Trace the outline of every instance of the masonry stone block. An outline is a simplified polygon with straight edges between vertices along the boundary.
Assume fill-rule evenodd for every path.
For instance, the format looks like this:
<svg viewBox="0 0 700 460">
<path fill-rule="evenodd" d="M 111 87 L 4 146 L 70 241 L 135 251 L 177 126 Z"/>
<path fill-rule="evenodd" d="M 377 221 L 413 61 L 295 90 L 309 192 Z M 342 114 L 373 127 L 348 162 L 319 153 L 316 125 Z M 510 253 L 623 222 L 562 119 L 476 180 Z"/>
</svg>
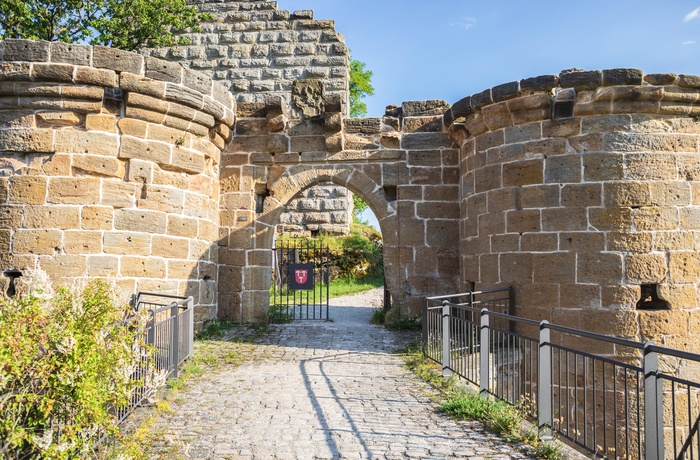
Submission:
<svg viewBox="0 0 700 460">
<path fill-rule="evenodd" d="M 113 209 L 109 206 L 83 206 L 80 211 L 81 221 L 80 228 L 87 230 L 112 230 L 113 214 Z"/>
<path fill-rule="evenodd" d="M 117 230 L 142 232 L 151 234 L 158 233 L 165 233 L 166 229 L 166 214 L 162 212 L 134 209 L 117 209 L 114 214 L 114 226 Z"/>
<path fill-rule="evenodd" d="M 510 233 L 514 233 L 537 232 L 541 230 L 541 214 L 539 210 L 514 210 L 506 212 L 507 218 L 507 231 Z"/>
<path fill-rule="evenodd" d="M 25 152 L 50 153 L 54 152 L 54 134 L 53 130 L 45 129 L 23 129 L 0 129 L 0 151 L 15 152 Z"/>
<path fill-rule="evenodd" d="M 643 311 L 639 313 L 639 325 L 642 337 L 645 339 L 657 338 L 664 335 L 687 335 L 689 331 L 689 314 L 686 312 L 661 310 L 663 311 Z"/>
<path fill-rule="evenodd" d="M 59 152 L 112 156 L 116 156 L 118 149 L 118 141 L 116 136 L 99 132 L 83 132 L 70 130 L 61 130 L 56 133 L 56 144 L 55 149 Z"/>
<path fill-rule="evenodd" d="M 674 208 L 658 207 L 649 206 L 633 210 L 633 218 L 635 227 L 639 230 L 675 230 L 679 228 L 679 215 L 678 210 Z"/>
<path fill-rule="evenodd" d="M 66 230 L 78 228 L 80 223 L 80 208 L 76 206 L 54 206 L 50 205 L 32 206 L 25 206 L 23 228 L 49 228 Z"/>
<path fill-rule="evenodd" d="M 46 201 L 47 189 L 47 178 L 40 176 L 14 176 L 10 178 L 8 200 L 11 203 L 34 204 L 42 204 Z"/>
<path fill-rule="evenodd" d="M 625 257 L 625 277 L 629 284 L 656 284 L 664 282 L 667 277 L 667 265 L 665 256 L 661 254 L 630 254 Z"/>
<path fill-rule="evenodd" d="M 51 230 L 17 229 L 14 234 L 14 238 L 12 242 L 12 250 L 14 254 L 53 255 L 61 249 L 62 232 L 59 230 Z"/>
<path fill-rule="evenodd" d="M 577 282 L 585 284 L 588 283 L 611 284 L 616 283 L 621 285 L 622 279 L 622 258 L 620 254 L 612 253 L 590 253 L 588 254 L 579 254 L 577 260 Z"/>
<path fill-rule="evenodd" d="M 700 279 L 700 255 L 695 252 L 682 252 L 671 252 L 669 255 L 669 272 L 670 280 L 675 283 L 697 283 Z"/>
<path fill-rule="evenodd" d="M 533 255 L 524 253 L 511 253 L 509 254 L 501 254 L 499 258 L 500 272 L 501 281 L 508 283 L 527 283 L 532 282 L 533 276 Z"/>
<path fill-rule="evenodd" d="M 120 265 L 120 274 L 125 277 L 148 278 L 165 278 L 166 272 L 166 267 L 165 263 L 162 259 L 150 257 L 143 257 L 125 256 L 121 258 Z"/>
<path fill-rule="evenodd" d="M 504 187 L 529 185 L 542 183 L 543 178 L 544 162 L 540 159 L 519 161 L 503 164 L 503 185 Z"/>
<path fill-rule="evenodd" d="M 112 256 L 100 256 L 96 255 L 87 257 L 87 274 L 91 277 L 116 277 L 118 274 L 119 258 Z"/>
<path fill-rule="evenodd" d="M 57 204 L 78 204 L 82 205 L 91 204 L 98 204 L 100 199 L 100 179 L 89 177 L 83 177 L 81 178 L 53 178 L 49 181 L 48 188 L 47 202 Z"/>
<path fill-rule="evenodd" d="M 632 216 L 632 209 L 628 208 L 589 208 L 589 222 L 591 226 L 600 231 L 615 230 L 629 230 L 632 226 L 633 219 Z"/>
<path fill-rule="evenodd" d="M 560 196 L 560 189 L 559 185 L 533 185 L 531 186 L 524 186 L 519 189 L 520 205 L 524 208 L 533 208 L 554 207 L 559 206 Z"/>
<path fill-rule="evenodd" d="M 159 235 L 154 235 L 152 239 L 152 255 L 165 258 L 184 259 L 188 259 L 189 249 L 188 240 L 185 239 Z"/>
</svg>

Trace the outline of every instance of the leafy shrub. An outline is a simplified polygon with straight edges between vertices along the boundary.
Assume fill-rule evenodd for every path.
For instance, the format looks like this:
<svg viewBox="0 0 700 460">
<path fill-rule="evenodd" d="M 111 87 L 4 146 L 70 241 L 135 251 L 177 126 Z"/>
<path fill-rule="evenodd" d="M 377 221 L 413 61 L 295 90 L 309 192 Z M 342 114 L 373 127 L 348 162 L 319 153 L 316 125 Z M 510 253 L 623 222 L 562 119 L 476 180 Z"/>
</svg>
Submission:
<svg viewBox="0 0 700 460">
<path fill-rule="evenodd" d="M 139 339 L 143 319 L 134 315 L 127 307 L 118 305 L 113 292 L 104 282 L 93 281 L 77 293 L 62 287 L 54 292 L 39 276 L 29 278 L 20 294 L 11 300 L 0 300 L 0 458 L 30 458 L 63 459 L 88 457 L 100 435 L 117 433 L 115 410 L 126 406 L 139 382 L 132 380 L 131 376 L 144 358 Z"/>
<path fill-rule="evenodd" d="M 383 279 L 384 275 L 383 260 L 383 253 L 381 243 L 381 235 L 374 227 L 352 224 L 349 236 L 335 236 L 324 234 L 311 238 L 292 238 L 287 235 L 283 235 L 278 238 L 278 245 L 285 244 L 304 247 L 308 244 L 317 247 L 329 247 L 330 279 L 349 279 L 362 281 L 369 279 Z M 312 262 L 307 253 L 301 252 L 300 263 Z"/>
</svg>

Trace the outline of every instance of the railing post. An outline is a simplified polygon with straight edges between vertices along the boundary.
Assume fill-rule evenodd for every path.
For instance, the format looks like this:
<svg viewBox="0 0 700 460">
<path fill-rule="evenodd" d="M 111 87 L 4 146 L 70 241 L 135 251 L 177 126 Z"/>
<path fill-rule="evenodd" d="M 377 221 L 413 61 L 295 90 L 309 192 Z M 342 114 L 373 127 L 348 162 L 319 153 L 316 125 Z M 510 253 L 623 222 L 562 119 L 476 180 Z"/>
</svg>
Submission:
<svg viewBox="0 0 700 460">
<path fill-rule="evenodd" d="M 449 377 L 452 373 L 450 369 L 451 335 L 450 332 L 450 306 L 448 301 L 444 301 L 442 311 L 442 373 L 443 377 Z"/>
<path fill-rule="evenodd" d="M 422 308 L 421 315 L 422 319 L 421 323 L 422 327 L 422 334 L 421 349 L 424 355 L 426 355 L 428 340 L 428 301 L 427 296 L 423 296 L 422 301 Z"/>
<path fill-rule="evenodd" d="M 538 380 L 537 401 L 538 411 L 538 426 L 541 439 L 549 439 L 552 435 L 552 422 L 553 418 L 552 403 L 552 370 L 551 347 L 551 334 L 548 321 L 542 321 L 540 324 L 539 339 Z"/>
<path fill-rule="evenodd" d="M 191 295 L 187 300 L 187 304 L 188 316 L 187 314 L 188 322 L 188 326 L 189 332 L 188 336 L 187 353 L 187 358 L 191 358 L 193 356 L 194 328 L 194 317 L 193 302 L 193 298 Z"/>
<path fill-rule="evenodd" d="M 146 326 L 146 345 L 155 345 L 155 317 L 152 311 L 148 310 L 148 315 L 149 317 Z"/>
<path fill-rule="evenodd" d="M 489 389 L 490 371 L 490 321 L 489 312 L 486 308 L 481 310 L 480 325 L 480 393 L 487 393 Z M 470 297 L 470 304 L 471 302 L 471 295 Z"/>
<path fill-rule="evenodd" d="M 664 455 L 663 402 L 663 387 L 658 384 L 657 373 L 658 375 L 658 354 L 650 348 L 655 344 L 652 342 L 646 342 L 644 346 L 643 370 L 644 372 L 644 431 L 645 439 L 644 443 L 646 460 L 664 460 Z"/>
<path fill-rule="evenodd" d="M 176 378 L 178 377 L 179 351 L 179 307 L 177 302 L 173 302 L 171 305 L 171 318 L 172 322 L 171 343 L 171 368 L 172 376 Z"/>
</svg>

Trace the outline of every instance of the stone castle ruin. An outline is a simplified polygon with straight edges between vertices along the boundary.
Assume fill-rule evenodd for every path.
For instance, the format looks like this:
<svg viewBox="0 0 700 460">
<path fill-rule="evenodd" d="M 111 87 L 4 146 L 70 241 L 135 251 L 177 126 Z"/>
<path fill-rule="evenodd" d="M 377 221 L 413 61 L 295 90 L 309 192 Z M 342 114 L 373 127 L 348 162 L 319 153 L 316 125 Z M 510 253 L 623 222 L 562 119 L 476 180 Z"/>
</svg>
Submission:
<svg viewBox="0 0 700 460">
<path fill-rule="evenodd" d="M 502 84 L 448 105 L 442 101 L 405 102 L 378 118 L 348 119 L 348 49 L 331 21 L 313 19 L 312 11 L 282 12 L 273 1 L 198 2 L 199 8 L 215 15 L 198 34 L 186 34 L 191 44 L 137 54 L 102 47 L 16 40 L 0 42 L 0 237 L 2 269 L 43 269 L 58 283 L 89 277 L 113 277 L 125 291 L 145 290 L 194 296 L 198 322 L 215 317 L 237 321 L 265 321 L 268 312 L 273 236 L 290 201 L 315 185 L 331 183 L 348 189 L 365 200 L 379 220 L 384 240 L 385 273 L 395 315 L 416 315 L 423 295 L 513 285 L 517 315 L 685 349 L 695 349 L 700 333 L 700 150 L 700 77 L 670 74 L 645 75 L 637 69 L 575 70 Z"/>
</svg>

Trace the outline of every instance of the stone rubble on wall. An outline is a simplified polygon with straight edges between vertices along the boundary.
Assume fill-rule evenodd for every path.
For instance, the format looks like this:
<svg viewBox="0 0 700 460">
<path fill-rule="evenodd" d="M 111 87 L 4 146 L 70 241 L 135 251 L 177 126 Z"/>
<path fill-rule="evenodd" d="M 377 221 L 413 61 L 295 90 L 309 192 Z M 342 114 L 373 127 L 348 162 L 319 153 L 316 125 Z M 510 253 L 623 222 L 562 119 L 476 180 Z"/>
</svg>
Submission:
<svg viewBox="0 0 700 460">
<path fill-rule="evenodd" d="M 349 52 L 342 35 L 334 31 L 334 20 L 315 20 L 311 9 L 292 12 L 277 9 L 277 2 L 267 1 L 231 1 L 225 2 L 204 0 L 192 2 L 201 11 L 213 15 L 214 20 L 202 22 L 200 33 L 183 33 L 191 44 L 153 50 L 143 50 L 148 54 L 176 62 L 209 75 L 215 80 L 226 82 L 239 102 L 265 102 L 269 96 L 281 97 L 290 105 L 294 82 L 298 80 L 316 80 L 321 82 L 326 93 L 339 96 L 347 105 L 349 77 Z"/>
</svg>

